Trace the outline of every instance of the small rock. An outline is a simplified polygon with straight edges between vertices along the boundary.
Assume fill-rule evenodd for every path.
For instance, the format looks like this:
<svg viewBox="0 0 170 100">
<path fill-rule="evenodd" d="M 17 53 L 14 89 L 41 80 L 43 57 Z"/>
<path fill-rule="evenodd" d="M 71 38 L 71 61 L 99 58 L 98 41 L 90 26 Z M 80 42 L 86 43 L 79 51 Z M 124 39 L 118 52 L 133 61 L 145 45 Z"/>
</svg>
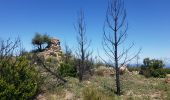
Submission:
<svg viewBox="0 0 170 100">
<path fill-rule="evenodd" d="M 165 83 L 170 83 L 170 78 L 165 78 Z"/>
</svg>

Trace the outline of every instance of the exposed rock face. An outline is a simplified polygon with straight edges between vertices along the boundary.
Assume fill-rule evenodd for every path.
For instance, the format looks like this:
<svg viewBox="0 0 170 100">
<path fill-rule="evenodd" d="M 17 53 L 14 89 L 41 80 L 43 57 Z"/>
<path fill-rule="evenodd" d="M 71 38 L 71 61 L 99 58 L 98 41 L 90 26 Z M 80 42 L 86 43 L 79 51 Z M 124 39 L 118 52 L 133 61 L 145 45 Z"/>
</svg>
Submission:
<svg viewBox="0 0 170 100">
<path fill-rule="evenodd" d="M 126 65 L 120 65 L 119 70 L 120 74 L 124 74 L 125 72 L 129 72 Z"/>
<path fill-rule="evenodd" d="M 53 57 L 56 58 L 57 61 L 61 61 L 61 55 L 62 53 L 59 39 L 52 38 L 51 41 L 51 45 L 46 48 L 42 53 L 42 54 L 45 58 L 45 59 L 49 57 Z"/>
</svg>

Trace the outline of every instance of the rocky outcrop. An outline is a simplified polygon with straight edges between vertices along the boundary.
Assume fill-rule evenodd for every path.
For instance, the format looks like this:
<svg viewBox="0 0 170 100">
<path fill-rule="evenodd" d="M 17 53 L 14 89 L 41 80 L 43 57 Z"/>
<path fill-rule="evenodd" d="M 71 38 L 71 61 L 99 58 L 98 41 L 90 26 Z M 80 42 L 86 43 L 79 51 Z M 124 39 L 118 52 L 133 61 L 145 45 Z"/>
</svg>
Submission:
<svg viewBox="0 0 170 100">
<path fill-rule="evenodd" d="M 120 64 L 119 69 L 120 74 L 125 74 L 123 73 L 129 72 L 126 65 L 121 65 Z"/>
<path fill-rule="evenodd" d="M 40 53 L 44 56 L 45 59 L 51 57 L 56 58 L 57 61 L 61 61 L 61 57 L 62 53 L 59 39 L 52 38 L 51 40 L 51 44 L 47 47 L 46 47 L 44 51 Z"/>
</svg>

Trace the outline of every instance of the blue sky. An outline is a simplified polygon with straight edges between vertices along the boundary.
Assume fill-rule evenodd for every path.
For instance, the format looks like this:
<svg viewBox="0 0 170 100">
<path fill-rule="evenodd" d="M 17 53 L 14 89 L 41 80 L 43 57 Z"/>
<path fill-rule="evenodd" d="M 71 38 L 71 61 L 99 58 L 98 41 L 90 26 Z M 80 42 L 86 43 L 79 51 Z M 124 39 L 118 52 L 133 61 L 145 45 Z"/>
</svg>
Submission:
<svg viewBox="0 0 170 100">
<path fill-rule="evenodd" d="M 77 18 L 77 11 L 83 8 L 85 15 L 85 19 L 87 26 L 87 32 L 88 38 L 93 41 L 91 45 L 95 55 L 98 48 L 100 53 L 103 57 L 104 55 L 102 49 L 101 51 L 102 30 L 105 18 L 105 13 L 107 6 L 107 0 L 0 0 L 0 38 L 5 39 L 9 38 L 14 38 L 18 36 L 20 37 L 22 41 L 24 46 L 27 50 L 31 50 L 33 48 L 31 44 L 31 40 L 35 32 L 46 33 L 53 37 L 60 38 L 62 45 L 66 42 L 74 49 L 76 48 L 75 44 L 76 40 L 76 33 L 73 26 L 76 22 Z M 128 36 L 128 43 L 133 42 L 135 43 L 135 48 L 131 51 L 137 51 L 142 46 L 142 51 L 140 55 L 141 59 L 146 57 L 155 58 L 170 58 L 170 14 L 170 0 L 125 0 L 125 4 L 127 11 L 127 17 L 129 25 Z"/>
</svg>

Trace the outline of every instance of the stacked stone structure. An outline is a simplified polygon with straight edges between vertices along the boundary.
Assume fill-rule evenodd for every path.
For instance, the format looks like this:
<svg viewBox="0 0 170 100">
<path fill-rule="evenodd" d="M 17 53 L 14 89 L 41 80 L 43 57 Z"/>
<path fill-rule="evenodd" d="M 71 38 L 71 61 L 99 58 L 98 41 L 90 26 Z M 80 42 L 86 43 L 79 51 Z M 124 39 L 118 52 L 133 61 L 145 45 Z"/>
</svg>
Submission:
<svg viewBox="0 0 170 100">
<path fill-rule="evenodd" d="M 56 60 L 61 61 L 61 58 L 62 52 L 59 39 L 53 38 L 51 40 L 51 45 L 50 45 L 47 47 L 46 48 L 42 53 L 42 55 L 46 58 L 44 59 L 51 57 L 56 58 Z"/>
</svg>

